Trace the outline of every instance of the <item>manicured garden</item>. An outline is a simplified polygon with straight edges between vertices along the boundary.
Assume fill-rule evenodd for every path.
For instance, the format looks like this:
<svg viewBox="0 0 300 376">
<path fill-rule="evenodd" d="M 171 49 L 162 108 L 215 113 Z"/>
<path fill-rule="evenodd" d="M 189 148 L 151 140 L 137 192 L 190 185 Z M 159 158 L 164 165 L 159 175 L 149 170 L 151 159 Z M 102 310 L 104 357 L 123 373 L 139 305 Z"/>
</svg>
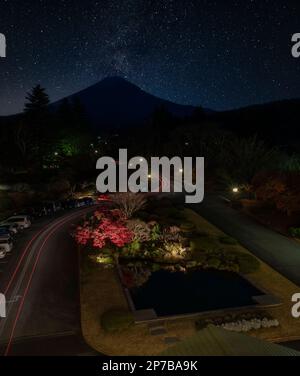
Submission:
<svg viewBox="0 0 300 376">
<path fill-rule="evenodd" d="M 187 215 L 183 206 L 176 205 L 166 198 L 158 200 L 154 199 L 146 201 L 133 194 L 126 194 L 128 202 L 120 204 L 113 196 L 109 204 L 102 207 L 91 216 L 85 219 L 81 226 L 77 229 L 76 239 L 79 244 L 85 247 L 91 258 L 97 262 L 112 265 L 116 263 L 127 266 L 127 269 L 141 267 L 145 262 L 154 271 L 164 268 L 165 269 L 184 272 L 189 269 L 214 269 L 245 274 L 253 272 L 259 268 L 259 261 L 251 255 L 237 249 L 237 240 L 224 235 L 218 236 L 208 233 L 197 227 Z M 125 207 L 131 204 L 136 207 L 128 212 Z"/>
<path fill-rule="evenodd" d="M 300 324 L 289 315 L 290 295 L 297 290 L 294 285 L 248 252 L 234 239 L 221 232 L 193 211 L 173 202 L 167 198 L 146 200 L 140 195 L 138 200 L 121 197 L 117 195 L 102 205 L 93 215 L 84 219 L 76 231 L 75 237 L 79 247 L 81 262 L 81 301 L 83 333 L 88 343 L 99 351 L 104 353 L 125 355 L 134 354 L 140 355 L 154 354 L 164 350 L 168 345 L 164 342 L 164 338 L 170 336 L 182 339 L 196 332 L 200 321 L 212 320 L 229 329 L 247 328 L 248 334 L 271 340 L 285 338 L 300 334 Z M 147 282 L 152 274 L 158 271 L 183 274 L 201 270 L 206 272 L 215 271 L 242 275 L 254 285 L 282 299 L 282 305 L 256 314 L 253 310 L 250 318 L 248 310 L 240 312 L 246 316 L 229 316 L 228 312 L 221 310 L 219 315 L 204 314 L 199 317 L 168 320 L 162 324 L 168 333 L 156 336 L 151 335 L 148 324 L 135 324 L 133 316 L 125 296 L 122 284 L 129 288 L 138 288 Z"/>
</svg>

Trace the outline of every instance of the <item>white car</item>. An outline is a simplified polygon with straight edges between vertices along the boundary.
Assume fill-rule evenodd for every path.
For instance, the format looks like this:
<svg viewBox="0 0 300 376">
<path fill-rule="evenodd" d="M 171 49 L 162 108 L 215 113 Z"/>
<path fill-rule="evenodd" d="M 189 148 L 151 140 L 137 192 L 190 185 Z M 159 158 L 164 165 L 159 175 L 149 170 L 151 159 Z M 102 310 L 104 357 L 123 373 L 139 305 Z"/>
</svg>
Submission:
<svg viewBox="0 0 300 376">
<path fill-rule="evenodd" d="M 18 215 L 10 217 L 9 218 L 5 220 L 2 224 L 17 224 L 21 230 L 22 229 L 28 228 L 31 226 L 31 222 L 28 216 L 27 215 L 23 215 L 17 216 Z"/>
<path fill-rule="evenodd" d="M 6 252 L 5 249 L 0 247 L 0 259 L 2 259 L 6 256 Z"/>
<path fill-rule="evenodd" d="M 13 247 L 13 242 L 10 237 L 6 237 L 8 238 L 0 238 L 0 249 L 4 250 L 6 254 L 7 253 L 11 252 L 11 251 Z"/>
</svg>

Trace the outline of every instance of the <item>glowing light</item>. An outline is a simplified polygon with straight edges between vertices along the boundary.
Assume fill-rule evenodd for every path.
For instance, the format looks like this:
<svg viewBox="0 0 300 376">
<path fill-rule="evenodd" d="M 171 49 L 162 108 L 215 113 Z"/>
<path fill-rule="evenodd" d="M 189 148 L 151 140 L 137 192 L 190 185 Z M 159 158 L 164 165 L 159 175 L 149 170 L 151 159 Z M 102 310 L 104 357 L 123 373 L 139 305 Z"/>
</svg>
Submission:
<svg viewBox="0 0 300 376">
<path fill-rule="evenodd" d="M 233 193 L 238 193 L 239 192 L 239 188 L 237 187 L 233 187 L 232 190 Z"/>
</svg>

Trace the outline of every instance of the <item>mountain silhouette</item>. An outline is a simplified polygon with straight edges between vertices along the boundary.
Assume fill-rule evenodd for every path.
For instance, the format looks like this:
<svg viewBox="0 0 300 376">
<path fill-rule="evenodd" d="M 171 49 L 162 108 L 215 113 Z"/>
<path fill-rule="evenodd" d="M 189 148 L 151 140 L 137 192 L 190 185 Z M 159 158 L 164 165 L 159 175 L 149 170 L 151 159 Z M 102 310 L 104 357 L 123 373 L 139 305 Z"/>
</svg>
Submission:
<svg viewBox="0 0 300 376">
<path fill-rule="evenodd" d="M 183 117 L 191 115 L 196 107 L 177 104 L 170 101 L 159 98 L 144 91 L 134 84 L 120 77 L 108 77 L 93 85 L 66 98 L 71 102 L 76 99 L 80 101 L 84 108 L 89 119 L 94 126 L 121 127 L 140 124 L 148 120 L 156 109 L 163 107 L 172 114 L 177 117 Z M 62 103 L 63 99 L 51 105 L 56 108 Z"/>
</svg>

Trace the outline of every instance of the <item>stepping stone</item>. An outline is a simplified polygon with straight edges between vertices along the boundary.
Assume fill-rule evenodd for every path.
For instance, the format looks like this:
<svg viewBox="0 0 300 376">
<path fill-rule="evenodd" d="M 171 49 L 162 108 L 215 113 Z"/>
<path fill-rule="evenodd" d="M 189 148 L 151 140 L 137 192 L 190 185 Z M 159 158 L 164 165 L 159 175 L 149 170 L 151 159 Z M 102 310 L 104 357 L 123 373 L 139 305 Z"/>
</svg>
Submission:
<svg viewBox="0 0 300 376">
<path fill-rule="evenodd" d="M 148 326 L 149 328 L 153 328 L 164 327 L 165 322 L 164 321 L 161 321 L 157 322 L 149 322 Z"/>
<path fill-rule="evenodd" d="M 178 337 L 166 337 L 165 336 L 164 341 L 166 344 L 171 344 L 178 343 L 180 341 Z"/>
<path fill-rule="evenodd" d="M 159 329 L 159 327 L 157 328 L 151 328 L 150 330 L 150 334 L 153 335 L 159 335 L 166 334 L 167 332 L 165 328 L 161 327 Z"/>
<path fill-rule="evenodd" d="M 156 312 L 152 309 L 145 309 L 143 310 L 138 310 L 133 313 L 135 321 L 145 321 L 155 319 L 157 318 Z"/>
</svg>

